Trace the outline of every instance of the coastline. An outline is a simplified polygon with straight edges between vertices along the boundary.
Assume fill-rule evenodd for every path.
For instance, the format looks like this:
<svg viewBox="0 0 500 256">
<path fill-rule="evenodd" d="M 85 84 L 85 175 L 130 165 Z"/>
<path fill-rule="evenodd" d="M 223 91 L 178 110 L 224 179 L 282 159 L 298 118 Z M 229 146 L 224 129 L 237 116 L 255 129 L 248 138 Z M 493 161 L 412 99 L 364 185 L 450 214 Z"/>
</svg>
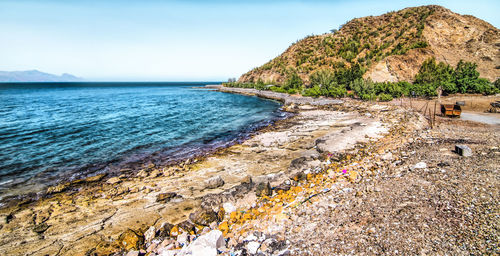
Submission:
<svg viewBox="0 0 500 256">
<path fill-rule="evenodd" d="M 25 204 L 46 198 L 51 197 L 53 193 L 59 193 L 65 191 L 78 191 L 83 186 L 94 184 L 100 185 L 107 179 L 118 176 L 125 177 L 131 177 L 136 176 L 139 171 L 143 169 L 148 169 L 149 165 L 161 166 L 163 168 L 167 167 L 178 166 L 188 161 L 197 161 L 231 146 L 243 142 L 254 134 L 278 121 L 288 118 L 291 113 L 284 111 L 280 107 L 273 112 L 271 118 L 247 125 L 244 129 L 235 130 L 233 134 L 210 138 L 210 140 L 200 139 L 189 142 L 184 144 L 147 153 L 127 154 L 105 162 L 91 162 L 79 167 L 66 170 L 57 177 L 41 178 L 37 180 L 35 176 L 30 182 L 34 184 L 38 184 L 49 182 L 49 185 L 39 185 L 26 188 L 21 183 L 10 189 L 17 191 L 11 194 L 2 194 L 0 197 L 0 209 L 6 207 L 11 207 L 17 204 Z"/>
<path fill-rule="evenodd" d="M 313 100 L 311 105 L 309 99 L 284 95 L 272 99 L 289 103 L 283 108 L 296 114 L 292 117 L 278 122 L 257 132 L 248 140 L 221 150 L 203 158 L 186 161 L 177 166 L 162 168 L 148 165 L 134 177 L 117 177 L 108 179 L 98 176 L 88 185 L 83 186 L 77 191 L 54 192 L 51 197 L 34 202 L 28 202 L 0 211 L 0 215 L 6 220 L 1 229 L 3 234 L 0 238 L 0 252 L 7 254 L 32 254 L 83 255 L 87 253 L 108 254 L 123 250 L 120 244 L 128 230 L 133 230 L 135 234 L 142 234 L 153 227 L 158 231 L 170 225 L 186 230 L 192 227 L 195 232 L 204 229 L 189 216 L 201 209 L 211 209 L 219 212 L 223 203 L 230 203 L 239 209 L 250 209 L 261 200 L 253 191 L 268 187 L 273 190 L 277 188 L 300 186 L 301 181 L 320 170 L 324 170 L 328 161 L 345 161 L 346 150 L 360 150 L 360 145 L 368 145 L 378 140 L 391 143 L 397 130 L 398 140 L 405 140 L 400 135 L 409 134 L 426 126 L 426 121 L 422 116 L 397 107 L 372 105 L 366 103 L 334 100 L 327 105 L 323 99 Z M 258 92 L 239 89 L 226 92 L 269 97 Z M 329 152 L 334 154 L 335 158 L 331 160 L 326 158 Z"/>
</svg>

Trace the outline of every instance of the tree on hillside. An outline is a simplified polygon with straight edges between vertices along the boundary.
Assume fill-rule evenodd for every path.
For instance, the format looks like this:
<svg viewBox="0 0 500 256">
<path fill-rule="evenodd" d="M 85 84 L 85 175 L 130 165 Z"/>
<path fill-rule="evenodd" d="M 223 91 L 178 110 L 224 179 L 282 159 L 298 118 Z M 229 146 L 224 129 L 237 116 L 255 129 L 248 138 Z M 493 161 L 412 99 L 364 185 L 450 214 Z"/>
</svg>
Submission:
<svg viewBox="0 0 500 256">
<path fill-rule="evenodd" d="M 305 91 L 304 95 L 307 96 L 317 97 L 317 96 L 340 97 L 344 97 L 347 93 L 347 89 L 346 91 L 345 85 L 339 84 L 336 81 L 335 73 L 329 69 L 323 69 L 316 71 L 310 75 L 309 79 L 312 87 Z"/>
<path fill-rule="evenodd" d="M 348 86 L 354 81 L 358 79 L 361 79 L 364 73 L 364 71 L 358 63 L 357 63 L 348 68 L 342 68 L 335 71 L 335 78 L 337 83 L 343 85 Z"/>
<path fill-rule="evenodd" d="M 312 73 L 309 77 L 310 82 L 311 86 L 324 86 L 328 87 L 336 82 L 335 74 L 336 73 L 329 69 L 321 69 Z"/>
<path fill-rule="evenodd" d="M 424 62 L 419 70 L 419 73 L 415 76 L 414 83 L 416 84 L 415 89 L 417 94 L 423 96 L 431 96 L 436 95 L 436 89 L 441 86 L 444 93 L 446 94 L 455 93 L 457 92 L 457 88 L 454 82 L 454 72 L 450 65 L 441 62 L 437 64 L 434 57 L 428 59 Z"/>
<path fill-rule="evenodd" d="M 465 62 L 461 59 L 458 63 L 454 72 L 455 80 L 458 89 L 461 93 L 472 92 L 480 92 L 482 88 L 478 88 L 482 82 L 479 82 L 479 72 L 475 69 L 477 68 L 477 64 L 469 62 Z"/>
<path fill-rule="evenodd" d="M 288 77 L 284 84 L 284 89 L 288 90 L 292 89 L 294 90 L 298 90 L 302 88 L 303 82 L 299 75 L 298 75 L 296 71 L 291 71 L 290 73 L 289 71 Z"/>
<path fill-rule="evenodd" d="M 364 80 L 361 78 L 359 78 L 351 82 L 350 86 L 359 97 L 364 100 L 370 100 L 374 98 L 375 98 L 375 84 L 370 80 Z"/>
</svg>

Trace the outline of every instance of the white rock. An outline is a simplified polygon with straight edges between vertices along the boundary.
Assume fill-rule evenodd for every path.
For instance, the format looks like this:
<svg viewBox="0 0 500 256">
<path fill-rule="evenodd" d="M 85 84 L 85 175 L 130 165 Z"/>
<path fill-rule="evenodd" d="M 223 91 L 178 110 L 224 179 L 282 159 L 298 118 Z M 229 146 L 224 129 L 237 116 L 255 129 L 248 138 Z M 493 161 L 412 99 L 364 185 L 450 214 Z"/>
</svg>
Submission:
<svg viewBox="0 0 500 256">
<path fill-rule="evenodd" d="M 413 169 L 422 169 L 427 167 L 426 163 L 424 162 L 420 162 L 416 164 L 413 166 Z"/>
<path fill-rule="evenodd" d="M 179 251 L 180 250 L 165 250 L 161 252 L 162 253 L 158 255 L 160 256 L 174 256 L 178 255 Z"/>
<path fill-rule="evenodd" d="M 156 228 L 153 226 L 151 226 L 144 234 L 145 241 L 147 242 L 147 243 L 152 241 L 154 239 L 156 231 Z"/>
<path fill-rule="evenodd" d="M 125 255 L 128 256 L 139 256 L 139 251 L 130 251 Z"/>
<path fill-rule="evenodd" d="M 227 202 L 223 204 L 224 211 L 229 214 L 232 212 L 236 211 L 236 207 L 231 203 Z"/>
<path fill-rule="evenodd" d="M 187 244 L 188 242 L 188 233 L 186 232 L 183 233 L 177 236 L 177 242 L 183 245 Z"/>
<path fill-rule="evenodd" d="M 205 256 L 217 255 L 217 249 L 221 248 L 221 247 L 225 246 L 225 242 L 221 231 L 217 230 L 213 230 L 208 233 L 199 237 L 199 238 L 194 241 L 188 246 L 183 248 L 178 254 L 179 255 Z"/>
<path fill-rule="evenodd" d="M 389 160 L 393 158 L 393 154 L 390 152 L 387 153 L 382 156 L 383 161 L 384 160 Z"/>
<path fill-rule="evenodd" d="M 249 242 L 246 247 L 247 251 L 251 254 L 256 254 L 258 250 L 260 247 L 260 243 L 253 241 L 251 242 Z"/>
<path fill-rule="evenodd" d="M 258 239 L 255 235 L 251 234 L 247 236 L 244 240 L 245 241 L 256 241 Z"/>
</svg>

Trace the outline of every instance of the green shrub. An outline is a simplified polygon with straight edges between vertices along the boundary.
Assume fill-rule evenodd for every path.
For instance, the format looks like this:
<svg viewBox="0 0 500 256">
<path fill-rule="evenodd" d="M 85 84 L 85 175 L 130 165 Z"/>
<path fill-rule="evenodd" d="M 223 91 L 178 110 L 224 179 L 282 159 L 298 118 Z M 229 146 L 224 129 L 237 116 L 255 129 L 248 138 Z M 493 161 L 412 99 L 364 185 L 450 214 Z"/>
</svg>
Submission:
<svg viewBox="0 0 500 256">
<path fill-rule="evenodd" d="M 378 97 L 379 101 L 385 101 L 383 102 L 392 101 L 393 99 L 393 97 L 391 95 L 383 93 L 379 94 Z"/>
<path fill-rule="evenodd" d="M 302 88 L 303 82 L 299 75 L 294 71 L 293 71 L 288 74 L 288 77 L 284 84 L 284 87 L 282 87 L 286 90 L 292 89 L 296 89 L 298 90 Z"/>
<path fill-rule="evenodd" d="M 485 95 L 492 95 L 498 93 L 499 91 L 495 86 L 494 84 L 490 83 L 487 79 L 481 78 L 479 78 L 474 85 L 475 87 L 476 92 L 481 93 Z"/>
<path fill-rule="evenodd" d="M 284 88 L 277 86 L 273 86 L 269 88 L 271 91 L 281 93 L 287 93 L 287 89 L 286 91 Z"/>
<path fill-rule="evenodd" d="M 336 73 L 329 69 L 321 69 L 317 71 L 316 71 L 309 76 L 309 78 L 311 86 L 326 86 L 328 87 L 332 85 L 336 82 L 335 74 Z"/>
<path fill-rule="evenodd" d="M 415 77 L 414 87 L 414 91 L 420 96 L 433 96 L 437 95 L 436 89 L 441 85 L 445 89 L 443 85 L 446 85 L 446 90 L 442 90 L 445 94 L 449 93 L 453 93 L 454 89 L 452 85 L 454 82 L 454 72 L 452 68 L 447 64 L 441 62 L 437 64 L 435 58 L 430 58 L 424 62 L 419 70 L 419 73 Z"/>
<path fill-rule="evenodd" d="M 411 45 L 410 48 L 411 49 L 420 48 L 424 48 L 428 46 L 428 43 L 425 41 L 421 41 L 417 42 Z"/>
<path fill-rule="evenodd" d="M 318 97 L 322 95 L 321 89 L 320 86 L 316 85 L 312 87 L 305 90 L 304 91 L 302 95 L 304 96 L 311 97 Z"/>
<path fill-rule="evenodd" d="M 462 94 L 467 92 L 472 93 L 483 93 L 482 89 L 483 85 L 479 80 L 479 72 L 475 69 L 477 68 L 477 64 L 460 60 L 457 65 L 454 71 L 455 84 L 456 84 L 458 89 Z"/>
<path fill-rule="evenodd" d="M 500 78 L 499 78 L 494 82 L 494 86 L 496 87 L 496 89 L 500 90 Z"/>
<path fill-rule="evenodd" d="M 357 95 L 362 98 L 362 96 L 366 94 L 369 95 L 374 95 L 375 93 L 374 83 L 370 80 L 364 80 L 360 78 L 354 80 L 350 85 L 351 88 L 356 94 Z"/>
<path fill-rule="evenodd" d="M 365 101 L 369 101 L 377 97 L 374 96 L 374 94 L 361 94 L 360 98 Z"/>
<path fill-rule="evenodd" d="M 345 96 L 347 93 L 347 91 L 345 87 L 340 85 L 336 85 L 338 86 L 331 86 L 331 87 L 327 89 L 326 96 L 331 97 L 338 98 L 345 97 Z"/>
</svg>

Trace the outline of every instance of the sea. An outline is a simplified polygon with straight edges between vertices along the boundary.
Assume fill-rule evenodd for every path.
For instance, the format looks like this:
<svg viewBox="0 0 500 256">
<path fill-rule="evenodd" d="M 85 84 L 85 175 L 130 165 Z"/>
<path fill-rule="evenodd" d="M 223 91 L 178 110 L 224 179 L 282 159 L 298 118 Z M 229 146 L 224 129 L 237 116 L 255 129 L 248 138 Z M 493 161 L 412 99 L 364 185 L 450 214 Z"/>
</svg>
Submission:
<svg viewBox="0 0 500 256">
<path fill-rule="evenodd" d="M 225 93 L 199 88 L 209 83 L 204 82 L 196 83 L 166 82 L 145 83 L 131 82 L 101 83 L 24 83 L 0 84 L 0 200 L 16 198 L 31 193 L 39 193 L 51 185 L 104 173 L 112 175 L 130 174 L 150 164 L 164 166 L 196 156 L 202 156 L 214 151 L 243 141 L 260 128 L 270 125 L 277 120 L 285 118 L 287 114 L 281 111 L 281 103 L 256 97 Z"/>
</svg>

